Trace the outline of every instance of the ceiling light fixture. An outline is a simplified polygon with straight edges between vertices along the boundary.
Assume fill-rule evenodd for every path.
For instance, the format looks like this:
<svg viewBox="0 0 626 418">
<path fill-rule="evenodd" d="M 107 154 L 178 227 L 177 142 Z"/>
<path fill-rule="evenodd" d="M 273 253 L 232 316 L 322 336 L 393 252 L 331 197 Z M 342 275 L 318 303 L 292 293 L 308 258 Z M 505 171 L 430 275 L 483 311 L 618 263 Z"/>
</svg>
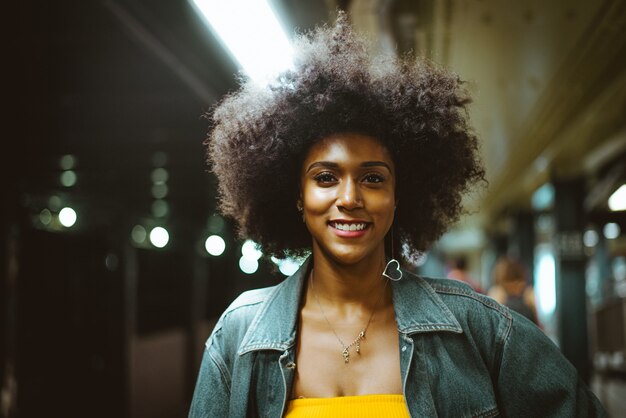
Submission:
<svg viewBox="0 0 626 418">
<path fill-rule="evenodd" d="M 287 70 L 292 64 L 292 47 L 274 12 L 265 0 L 189 0 L 195 10 L 203 19 L 207 25 L 217 36 L 250 78 L 262 84 L 266 83 L 271 76 L 281 71 Z"/>
<path fill-rule="evenodd" d="M 626 184 L 623 184 L 609 197 L 608 202 L 609 207 L 611 211 L 621 211 L 626 210 Z"/>
</svg>

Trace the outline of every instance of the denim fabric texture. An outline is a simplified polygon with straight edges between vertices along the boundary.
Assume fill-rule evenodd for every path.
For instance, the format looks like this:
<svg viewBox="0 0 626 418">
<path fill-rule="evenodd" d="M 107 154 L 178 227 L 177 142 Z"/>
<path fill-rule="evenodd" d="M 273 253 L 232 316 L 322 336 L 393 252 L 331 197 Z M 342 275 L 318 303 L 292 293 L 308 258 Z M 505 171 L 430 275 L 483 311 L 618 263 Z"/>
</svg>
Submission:
<svg viewBox="0 0 626 418">
<path fill-rule="evenodd" d="M 579 378 L 576 371 L 549 338 L 531 322 L 487 297 L 476 293 L 466 284 L 453 280 L 424 278 L 404 271 L 403 280 L 391 283 L 393 300 L 399 337 L 400 363 L 403 391 L 411 417 L 605 417 L 606 413 L 597 398 Z M 310 265 L 310 257 L 296 273 L 277 286 L 245 292 L 232 303 L 221 317 L 207 341 L 189 414 L 190 418 L 282 417 L 285 411 L 295 372 L 296 332 L 299 306 Z"/>
</svg>

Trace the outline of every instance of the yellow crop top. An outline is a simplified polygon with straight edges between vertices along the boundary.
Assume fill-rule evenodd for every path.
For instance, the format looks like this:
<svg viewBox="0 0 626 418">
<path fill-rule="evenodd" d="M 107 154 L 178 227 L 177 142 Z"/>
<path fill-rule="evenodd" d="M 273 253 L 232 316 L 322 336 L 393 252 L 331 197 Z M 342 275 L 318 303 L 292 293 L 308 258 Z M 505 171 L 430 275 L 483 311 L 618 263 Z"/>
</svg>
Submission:
<svg viewBox="0 0 626 418">
<path fill-rule="evenodd" d="M 372 395 L 350 396 L 326 398 L 312 398 L 294 399 L 289 401 L 285 418 L 334 418 L 338 417 L 347 418 L 406 418 L 410 417 L 402 394 L 376 394 Z"/>
</svg>

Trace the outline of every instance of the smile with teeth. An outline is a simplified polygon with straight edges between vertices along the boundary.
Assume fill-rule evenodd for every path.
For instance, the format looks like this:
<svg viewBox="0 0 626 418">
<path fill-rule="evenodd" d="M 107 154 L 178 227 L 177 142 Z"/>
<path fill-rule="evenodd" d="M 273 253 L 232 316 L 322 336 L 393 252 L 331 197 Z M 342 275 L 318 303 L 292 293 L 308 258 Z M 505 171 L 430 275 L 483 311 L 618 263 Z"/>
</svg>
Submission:
<svg viewBox="0 0 626 418">
<path fill-rule="evenodd" d="M 367 227 L 367 223 L 344 223 L 332 222 L 331 225 L 335 228 L 339 230 L 346 231 L 359 231 L 363 230 Z"/>
</svg>

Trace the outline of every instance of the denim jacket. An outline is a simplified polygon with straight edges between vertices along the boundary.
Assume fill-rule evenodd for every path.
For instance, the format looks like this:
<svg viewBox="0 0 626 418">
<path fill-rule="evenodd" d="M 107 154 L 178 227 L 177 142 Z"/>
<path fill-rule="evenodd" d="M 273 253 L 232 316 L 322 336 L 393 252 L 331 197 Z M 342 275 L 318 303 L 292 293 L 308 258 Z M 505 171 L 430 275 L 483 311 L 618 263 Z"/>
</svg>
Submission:
<svg viewBox="0 0 626 418">
<path fill-rule="evenodd" d="M 463 283 L 454 280 L 425 278 L 403 271 L 404 279 L 391 283 L 399 340 L 402 388 L 411 417 L 602 417 L 606 415 L 599 401 L 579 379 L 576 370 L 542 331 L 529 321 L 485 296 L 476 293 Z M 309 258 L 295 274 L 276 286 L 245 292 L 230 305 L 219 320 L 207 341 L 189 414 L 189 418 L 281 417 L 285 413 L 295 372 L 296 335 L 299 306 L 310 263 Z"/>
</svg>

